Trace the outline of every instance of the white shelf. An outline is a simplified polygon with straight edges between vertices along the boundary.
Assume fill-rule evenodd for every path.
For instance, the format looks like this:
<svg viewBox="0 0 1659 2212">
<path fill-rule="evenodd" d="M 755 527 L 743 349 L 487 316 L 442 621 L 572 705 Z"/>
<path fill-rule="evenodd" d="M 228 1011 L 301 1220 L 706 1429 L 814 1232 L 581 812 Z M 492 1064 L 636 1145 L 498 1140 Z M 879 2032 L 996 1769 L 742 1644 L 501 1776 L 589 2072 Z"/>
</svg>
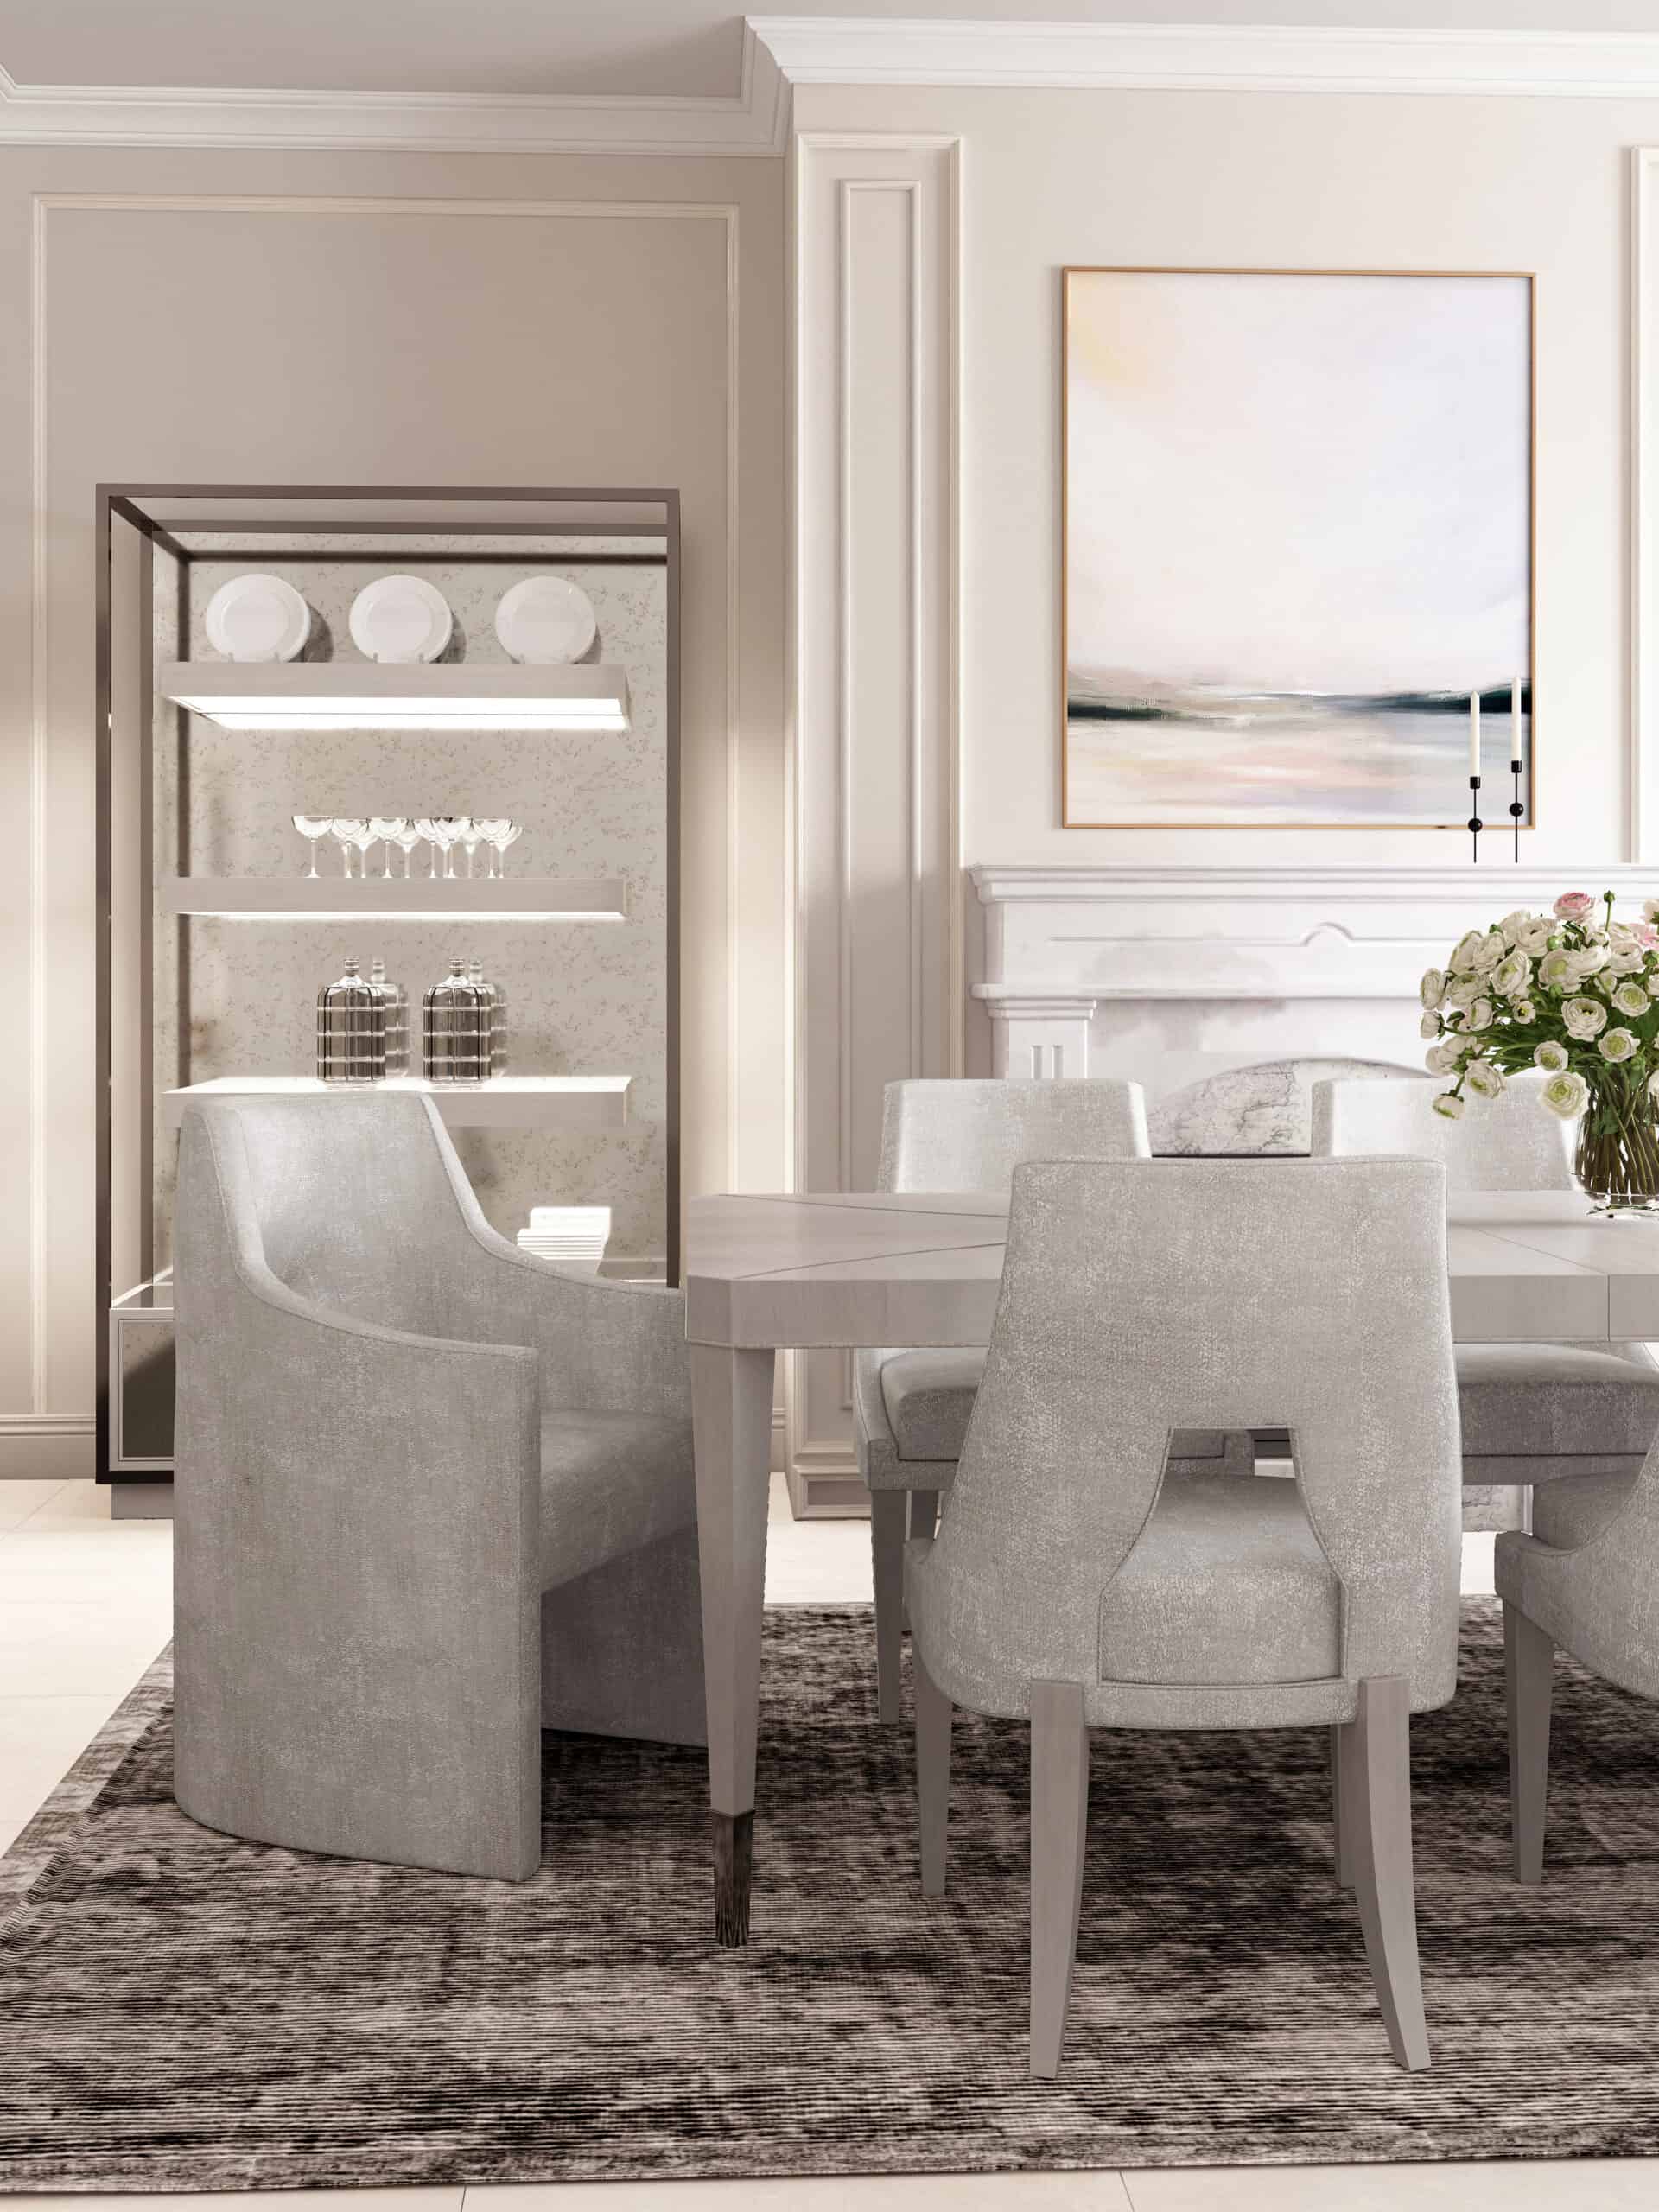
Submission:
<svg viewBox="0 0 1659 2212">
<path fill-rule="evenodd" d="M 609 664 L 385 664 L 365 662 L 263 663 L 203 662 L 165 664 L 157 671 L 157 689 L 167 700 L 233 731 L 481 728 L 534 731 L 626 730 L 630 725 L 626 671 Z"/>
<path fill-rule="evenodd" d="M 625 879 L 542 879 L 527 877 L 465 880 L 371 876 L 362 880 L 335 875 L 314 877 L 164 877 L 157 883 L 157 907 L 162 913 L 270 920 L 438 919 L 619 922 L 626 919 L 626 884 Z"/>
<path fill-rule="evenodd" d="M 325 1085 L 316 1077 L 224 1077 L 168 1090 L 164 1095 L 168 1125 L 179 1126 L 188 1101 L 236 1096 L 365 1098 L 421 1094 L 432 1097 L 447 1125 L 453 1128 L 554 1128 L 575 1131 L 611 1130 L 626 1125 L 630 1077 L 506 1077 L 474 1087 L 435 1086 L 417 1077 L 399 1077 L 372 1087 Z"/>
</svg>

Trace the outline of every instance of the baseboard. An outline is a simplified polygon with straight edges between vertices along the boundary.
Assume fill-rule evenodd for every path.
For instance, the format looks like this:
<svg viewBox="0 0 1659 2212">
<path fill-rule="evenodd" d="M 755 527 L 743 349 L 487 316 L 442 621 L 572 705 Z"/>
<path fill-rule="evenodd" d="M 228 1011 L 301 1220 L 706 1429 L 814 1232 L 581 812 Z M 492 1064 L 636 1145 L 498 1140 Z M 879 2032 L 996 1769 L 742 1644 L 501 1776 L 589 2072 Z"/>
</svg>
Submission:
<svg viewBox="0 0 1659 2212">
<path fill-rule="evenodd" d="M 95 1472 L 95 1428 L 92 1419 L 66 1416 L 0 1415 L 0 1480 L 90 1479 Z"/>
</svg>

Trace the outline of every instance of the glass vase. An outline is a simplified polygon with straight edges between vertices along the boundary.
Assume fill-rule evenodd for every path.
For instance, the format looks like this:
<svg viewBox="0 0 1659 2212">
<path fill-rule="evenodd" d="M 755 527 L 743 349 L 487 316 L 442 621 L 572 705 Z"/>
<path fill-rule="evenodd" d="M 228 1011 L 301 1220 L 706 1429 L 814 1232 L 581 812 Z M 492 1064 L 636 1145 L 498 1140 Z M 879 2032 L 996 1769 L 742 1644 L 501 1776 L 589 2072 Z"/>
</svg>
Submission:
<svg viewBox="0 0 1659 2212">
<path fill-rule="evenodd" d="M 1598 1211 L 1614 1216 L 1649 1213 L 1659 1209 L 1659 1107 L 1641 1079 L 1625 1082 L 1614 1078 L 1592 1088 L 1579 1130 L 1574 1165 L 1576 1179 Z"/>
</svg>

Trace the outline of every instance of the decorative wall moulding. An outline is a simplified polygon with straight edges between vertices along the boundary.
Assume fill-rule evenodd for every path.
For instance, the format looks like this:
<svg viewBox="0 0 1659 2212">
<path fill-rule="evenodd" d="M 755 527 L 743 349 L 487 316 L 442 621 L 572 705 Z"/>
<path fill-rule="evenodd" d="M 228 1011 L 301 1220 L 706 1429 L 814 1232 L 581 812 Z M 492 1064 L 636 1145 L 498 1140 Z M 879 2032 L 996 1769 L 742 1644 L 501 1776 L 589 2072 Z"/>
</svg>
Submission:
<svg viewBox="0 0 1659 2212">
<path fill-rule="evenodd" d="M 745 26 L 739 88 L 731 95 L 449 94 L 197 87 L 33 86 L 18 84 L 0 68 L 0 143 L 222 146 L 240 149 L 695 156 L 778 156 L 788 143 L 788 89 L 772 57 Z"/>
<path fill-rule="evenodd" d="M 1141 89 L 1636 98 L 1659 94 L 1659 36 L 1650 34 L 1243 26 L 772 16 L 748 17 L 749 28 L 790 84 L 969 85 L 1074 89 Z"/>
</svg>

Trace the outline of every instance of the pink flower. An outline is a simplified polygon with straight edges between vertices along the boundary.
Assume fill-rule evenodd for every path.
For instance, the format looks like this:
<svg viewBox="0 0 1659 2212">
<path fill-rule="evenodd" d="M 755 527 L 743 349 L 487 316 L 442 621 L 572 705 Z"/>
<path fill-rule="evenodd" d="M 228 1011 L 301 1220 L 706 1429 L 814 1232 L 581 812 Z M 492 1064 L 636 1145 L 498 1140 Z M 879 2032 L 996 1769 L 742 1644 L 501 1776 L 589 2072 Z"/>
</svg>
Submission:
<svg viewBox="0 0 1659 2212">
<path fill-rule="evenodd" d="M 1630 938 L 1634 944 L 1649 950 L 1659 948 L 1659 929 L 1650 923 L 1644 922 L 1628 925 Z"/>
<path fill-rule="evenodd" d="M 1593 912 L 1598 902 L 1591 894 L 1582 892 L 1569 892 L 1556 899 L 1553 910 L 1556 917 L 1564 922 L 1582 923 Z"/>
</svg>

